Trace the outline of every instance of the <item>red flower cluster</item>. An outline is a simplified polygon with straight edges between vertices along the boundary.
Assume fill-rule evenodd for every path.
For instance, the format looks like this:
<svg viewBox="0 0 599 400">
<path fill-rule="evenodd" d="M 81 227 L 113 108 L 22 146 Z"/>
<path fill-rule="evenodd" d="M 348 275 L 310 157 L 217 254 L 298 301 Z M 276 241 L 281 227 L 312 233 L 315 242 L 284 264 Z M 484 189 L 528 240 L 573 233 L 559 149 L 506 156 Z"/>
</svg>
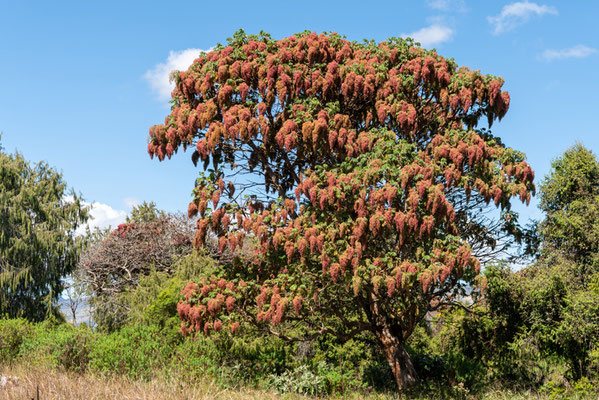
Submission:
<svg viewBox="0 0 599 400">
<path fill-rule="evenodd" d="M 218 331 L 222 329 L 224 323 L 229 325 L 232 332 L 236 332 L 239 327 L 239 323 L 234 320 L 233 314 L 235 310 L 236 298 L 239 295 L 238 290 L 238 286 L 245 286 L 243 282 L 236 284 L 221 278 L 212 277 L 211 279 L 203 279 L 198 286 L 194 282 L 189 282 L 181 292 L 184 297 L 177 305 L 177 310 L 181 319 L 181 332 L 185 335 L 202 330 L 207 335 L 211 330 Z M 225 311 L 228 315 L 222 315 Z"/>
<path fill-rule="evenodd" d="M 110 234 L 115 235 L 124 238 L 130 231 L 130 230 L 135 228 L 136 224 L 132 222 L 133 223 L 126 224 L 128 223 L 119 224 L 117 228 Z"/>
</svg>

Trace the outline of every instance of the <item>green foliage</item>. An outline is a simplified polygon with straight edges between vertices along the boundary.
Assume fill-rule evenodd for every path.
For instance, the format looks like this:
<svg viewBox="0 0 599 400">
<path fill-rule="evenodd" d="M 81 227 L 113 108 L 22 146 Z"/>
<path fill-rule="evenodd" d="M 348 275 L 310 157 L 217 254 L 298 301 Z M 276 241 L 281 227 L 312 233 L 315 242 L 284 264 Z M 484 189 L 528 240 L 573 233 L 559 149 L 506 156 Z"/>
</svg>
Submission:
<svg viewBox="0 0 599 400">
<path fill-rule="evenodd" d="M 126 219 L 127 224 L 134 223 L 150 222 L 157 220 L 160 216 L 164 216 L 166 212 L 159 210 L 154 202 L 148 202 L 144 201 L 144 202 L 138 205 L 134 206 L 130 214 Z"/>
<path fill-rule="evenodd" d="M 552 169 L 540 187 L 540 207 L 546 214 L 545 220 L 540 223 L 540 231 L 544 256 L 550 258 L 559 255 L 577 264 L 578 273 L 583 281 L 588 275 L 599 271 L 599 163 L 593 153 L 580 144 L 576 144 L 552 163 Z"/>
<path fill-rule="evenodd" d="M 425 385 L 442 384 L 452 387 L 458 385 L 465 388 L 478 389 L 487 384 L 486 371 L 482 362 L 474 356 L 479 353 L 479 344 L 474 336 L 480 334 L 484 321 L 471 322 L 472 315 L 459 308 L 445 310 L 422 322 L 416 329 L 408 344 L 414 353 L 413 357 L 415 366 Z M 470 330 L 471 328 L 477 328 L 474 335 Z"/>
<path fill-rule="evenodd" d="M 136 287 L 125 293 L 122 298 L 130 310 L 131 324 L 143 323 L 164 326 L 165 320 L 177 315 L 176 305 L 182 299 L 181 290 L 190 280 L 196 279 L 203 274 L 213 272 L 216 268 L 214 260 L 202 253 L 194 252 L 187 256 L 183 257 L 173 264 L 172 273 L 154 270 L 147 275 L 140 278 Z"/>
<path fill-rule="evenodd" d="M 14 347 L 9 359 L 0 360 L 0 364 L 12 361 L 20 361 L 30 366 L 39 366 L 112 376 L 126 376 L 132 379 L 148 380 L 160 376 L 189 383 L 212 379 L 223 387 L 235 389 L 248 385 L 271 389 L 284 393 L 317 395 L 336 394 L 363 396 L 369 391 L 386 392 L 393 391 L 394 380 L 386 361 L 371 350 L 377 348 L 355 340 L 343 344 L 326 334 L 306 347 L 247 331 L 234 337 L 223 332 L 209 337 L 200 336 L 175 343 L 169 341 L 167 332 L 155 326 L 132 325 L 115 332 L 108 334 L 53 321 L 32 324 L 24 320 L 4 320 L 0 325 L 1 338 L 8 331 L 23 344 Z M 480 370 L 481 364 L 461 353 L 456 352 L 457 347 L 444 352 L 446 342 L 440 340 L 449 332 L 434 332 L 439 327 L 435 320 L 428 327 L 420 326 L 409 344 L 414 346 L 412 357 L 423 382 L 404 394 L 410 398 L 496 398 L 488 395 L 492 382 L 486 380 Z M 596 395 L 593 378 L 586 378 L 569 382 L 564 378 L 566 371 L 554 368 L 540 389 L 551 398 L 592 398 Z M 448 320 L 453 317 L 453 326 L 468 316 L 452 312 L 442 317 Z"/>
<path fill-rule="evenodd" d="M 53 305 L 63 289 L 62 279 L 74 270 L 77 262 L 81 243 L 74 235 L 76 228 L 87 220 L 87 211 L 84 207 L 79 196 L 67 188 L 61 174 L 43 162 L 32 164 L 28 162 L 19 153 L 8 155 L 0 150 L 0 314 L 13 318 L 20 317 L 38 321 L 57 312 Z"/>
<path fill-rule="evenodd" d="M 83 325 L 78 327 L 51 319 L 34 325 L 33 334 L 24 338 L 19 353 L 19 358 L 31 365 L 59 368 L 69 371 L 84 372 L 87 370 L 91 355 L 90 354 L 95 342 L 95 337 L 93 333 L 87 326 Z"/>
<path fill-rule="evenodd" d="M 173 346 L 165 342 L 157 326 L 127 326 L 120 330 L 106 335 L 99 335 L 90 355 L 90 369 L 100 373 L 109 375 L 113 374 L 123 376 L 127 376 L 133 379 L 149 379 L 161 368 L 167 364 L 173 352 Z"/>
<path fill-rule="evenodd" d="M 454 310 L 444 314 L 442 328 L 435 340 L 440 345 L 436 348 L 460 374 L 460 363 L 471 364 L 473 374 L 468 381 L 480 381 L 484 376 L 490 382 L 498 380 L 536 386 L 547 385 L 551 382 L 574 382 L 583 377 L 592 378 L 592 352 L 599 342 L 599 307 L 596 300 L 596 294 L 582 288 L 576 281 L 575 267 L 570 264 L 543 265 L 539 263 L 515 273 L 503 266 L 490 266 L 485 273 L 488 282 L 485 304 L 475 309 L 475 313 Z M 452 361 L 452 357 L 459 357 Z"/>
<path fill-rule="evenodd" d="M 0 319 L 0 363 L 10 362 L 17 358 L 24 339 L 25 339 L 31 335 L 33 331 L 33 326 L 25 319 Z"/>
<path fill-rule="evenodd" d="M 583 196 L 594 195 L 599 194 L 599 188 L 597 184 L 599 181 L 599 164 L 594 154 L 588 149 L 579 143 L 565 151 L 563 155 L 552 162 L 552 170 L 545 178 L 540 186 L 540 208 L 547 213 L 551 213 L 569 208 L 573 202 L 577 201 Z"/>
<path fill-rule="evenodd" d="M 177 345 L 168 368 L 168 373 L 186 380 L 196 380 L 209 376 L 225 387 L 237 387 L 241 384 L 261 385 L 268 380 L 268 376 L 280 374 L 293 364 L 293 348 L 279 339 L 252 334 L 232 338 L 229 334 L 222 333 L 208 338 L 202 337 L 188 339 Z"/>
<path fill-rule="evenodd" d="M 379 352 L 373 337 L 364 334 L 357 338 L 345 341 L 331 335 L 322 335 L 311 345 L 308 353 L 300 347 L 296 350 L 299 354 L 303 353 L 305 358 L 302 362 L 311 364 L 312 369 L 325 379 L 327 391 L 344 393 L 371 387 L 379 389 L 389 389 L 395 386 L 394 378 L 386 361 Z"/>
<path fill-rule="evenodd" d="M 270 336 L 264 336 L 258 331 L 245 330 L 243 335 L 232 336 L 228 333 L 223 332 L 206 337 L 201 336 L 185 340 L 177 348 L 172 372 L 187 379 L 194 379 L 206 375 L 213 377 L 226 387 L 237 387 L 240 383 L 273 388 L 282 393 L 348 393 L 363 390 L 368 387 L 383 389 L 393 388 L 395 384 L 390 370 L 385 360 L 375 353 L 376 346 L 366 346 L 360 342 L 350 341 L 342 344 L 328 334 L 311 343 L 292 343 Z M 313 381 L 307 377 L 314 377 Z"/>
</svg>

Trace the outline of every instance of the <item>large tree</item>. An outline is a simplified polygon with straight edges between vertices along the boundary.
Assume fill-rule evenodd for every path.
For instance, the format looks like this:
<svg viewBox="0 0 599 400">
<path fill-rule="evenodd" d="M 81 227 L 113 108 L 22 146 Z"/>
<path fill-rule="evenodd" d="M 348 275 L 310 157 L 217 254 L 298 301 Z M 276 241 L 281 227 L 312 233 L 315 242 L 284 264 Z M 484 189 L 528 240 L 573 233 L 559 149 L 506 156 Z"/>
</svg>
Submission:
<svg viewBox="0 0 599 400">
<path fill-rule="evenodd" d="M 516 231 L 512 213 L 507 212 L 512 196 L 528 202 L 533 189 L 533 172 L 521 153 L 505 146 L 488 131 L 476 128 L 483 117 L 489 124 L 505 115 L 510 101 L 501 78 L 475 72 L 405 39 L 393 38 L 383 42 L 351 42 L 336 34 L 301 33 L 278 41 L 266 34 L 247 36 L 240 30 L 224 45 L 198 57 L 187 71 L 174 73 L 173 107 L 164 124 L 151 127 L 148 152 L 161 160 L 172 155 L 181 147 L 196 146 L 191 159 L 212 169 L 197 180 L 188 215 L 199 215 L 195 245 L 202 246 L 209 231 L 218 237 L 220 250 L 235 249 L 249 234 L 259 242 L 254 256 L 247 260 L 239 260 L 221 268 L 220 274 L 186 286 L 185 299 L 179 306 L 183 332 L 219 330 L 226 324 L 235 332 L 241 322 L 249 322 L 288 340 L 302 340 L 327 332 L 346 339 L 367 331 L 374 335 L 383 350 L 399 387 L 416 381 L 416 373 L 403 344 L 426 313 L 449 303 L 476 279 L 483 258 L 504 247 Z M 506 211 L 494 222 L 484 211 L 490 203 Z"/>
<path fill-rule="evenodd" d="M 21 154 L 5 154 L 0 146 L 0 316 L 23 317 L 33 320 L 40 320 L 56 312 L 55 303 L 63 289 L 63 278 L 72 272 L 76 265 L 80 249 L 80 242 L 75 236 L 75 229 L 87 220 L 87 210 L 82 204 L 80 197 L 66 187 L 61 174 L 43 162 L 32 164 L 26 161 Z"/>
</svg>

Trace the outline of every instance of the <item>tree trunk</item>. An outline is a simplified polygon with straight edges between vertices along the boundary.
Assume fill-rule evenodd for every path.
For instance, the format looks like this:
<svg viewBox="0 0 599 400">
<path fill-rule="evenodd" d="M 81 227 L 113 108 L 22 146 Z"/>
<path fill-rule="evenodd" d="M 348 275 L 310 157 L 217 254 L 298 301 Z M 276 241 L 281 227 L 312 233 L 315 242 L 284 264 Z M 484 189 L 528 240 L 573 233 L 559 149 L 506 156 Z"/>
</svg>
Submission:
<svg viewBox="0 0 599 400">
<path fill-rule="evenodd" d="M 414 324 L 413 320 L 402 329 L 397 323 L 393 324 L 389 317 L 381 306 L 378 296 L 373 292 L 369 292 L 363 307 L 372 327 L 372 330 L 380 343 L 397 385 L 400 390 L 417 382 L 418 380 L 417 374 L 409 355 L 403 345 L 405 340 L 412 333 Z"/>
<path fill-rule="evenodd" d="M 384 329 L 380 332 L 377 332 L 377 336 L 382 345 L 383 351 L 390 367 L 397 385 L 400 390 L 417 382 L 418 378 L 416 372 L 409 355 L 398 338 L 391 333 L 388 329 Z"/>
</svg>

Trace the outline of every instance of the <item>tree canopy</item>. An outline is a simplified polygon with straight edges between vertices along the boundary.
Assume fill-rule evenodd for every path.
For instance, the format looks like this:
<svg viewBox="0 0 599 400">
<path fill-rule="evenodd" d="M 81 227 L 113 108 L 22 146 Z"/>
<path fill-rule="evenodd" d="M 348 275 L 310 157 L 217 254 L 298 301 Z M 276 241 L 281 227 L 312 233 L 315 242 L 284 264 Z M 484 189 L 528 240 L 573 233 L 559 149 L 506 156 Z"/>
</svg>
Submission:
<svg viewBox="0 0 599 400">
<path fill-rule="evenodd" d="M 540 207 L 547 215 L 540 225 L 540 234 L 543 246 L 542 251 L 546 256 L 561 257 L 577 264 L 579 269 L 579 276 L 584 279 L 586 275 L 599 271 L 599 163 L 592 152 L 579 143 L 565 152 L 562 156 L 553 161 L 551 171 L 540 186 Z"/>
<path fill-rule="evenodd" d="M 431 50 L 422 49 L 410 39 L 392 38 L 383 42 L 351 42 L 336 34 L 301 33 L 276 41 L 267 34 L 249 36 L 240 31 L 224 45 L 198 57 L 188 70 L 174 73 L 173 107 L 164 124 L 151 127 L 147 152 L 161 160 L 171 157 L 179 148 L 195 147 L 191 160 L 212 168 L 197 180 L 188 212 L 190 217 L 198 215 L 195 245 L 202 246 L 209 232 L 218 237 L 220 251 L 237 248 L 249 235 L 259 241 L 254 256 L 222 267 L 219 274 L 187 285 L 179 311 L 184 332 L 219 330 L 228 325 L 235 332 L 242 322 L 252 323 L 281 338 L 300 340 L 327 332 L 346 339 L 368 331 L 377 338 L 400 387 L 416 380 L 415 371 L 403 345 L 425 313 L 451 303 L 479 273 L 481 261 L 515 234 L 513 215 L 508 210 L 513 196 L 527 202 L 534 191 L 534 174 L 523 154 L 508 147 L 488 131 L 477 127 L 482 117 L 489 125 L 506 114 L 510 99 L 502 79 L 463 67 Z M 482 213 L 490 203 L 504 211 L 494 223 Z"/>
<path fill-rule="evenodd" d="M 41 320 L 55 312 L 54 304 L 63 289 L 62 279 L 72 272 L 77 263 L 80 249 L 80 243 L 75 236 L 75 229 L 87 220 L 87 211 L 78 195 L 68 190 L 61 174 L 43 162 L 32 164 L 26 161 L 21 154 L 5 154 L 0 146 L 0 315 L 11 317 L 23 317 L 33 320 Z"/>
</svg>

